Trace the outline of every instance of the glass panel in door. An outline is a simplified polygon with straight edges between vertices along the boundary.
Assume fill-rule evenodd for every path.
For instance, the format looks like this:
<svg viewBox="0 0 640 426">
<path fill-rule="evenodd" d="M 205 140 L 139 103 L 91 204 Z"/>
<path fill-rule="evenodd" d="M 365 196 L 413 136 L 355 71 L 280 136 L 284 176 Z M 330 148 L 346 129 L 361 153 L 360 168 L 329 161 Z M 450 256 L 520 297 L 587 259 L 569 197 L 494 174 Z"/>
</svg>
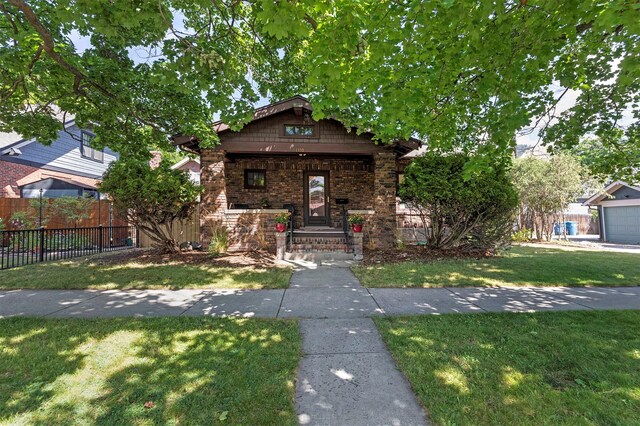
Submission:
<svg viewBox="0 0 640 426">
<path fill-rule="evenodd" d="M 326 215 L 326 204 L 325 181 L 325 175 L 308 175 L 308 216 L 310 219 L 315 217 L 319 218 L 320 217 L 324 218 Z"/>
</svg>

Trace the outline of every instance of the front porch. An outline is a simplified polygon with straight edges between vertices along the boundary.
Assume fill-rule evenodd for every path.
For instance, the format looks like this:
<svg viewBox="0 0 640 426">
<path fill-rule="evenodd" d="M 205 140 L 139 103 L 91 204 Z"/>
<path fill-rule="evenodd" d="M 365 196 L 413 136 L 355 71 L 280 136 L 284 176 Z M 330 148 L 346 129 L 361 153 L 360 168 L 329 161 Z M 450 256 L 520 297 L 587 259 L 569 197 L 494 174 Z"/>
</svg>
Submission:
<svg viewBox="0 0 640 426">
<path fill-rule="evenodd" d="M 202 202 L 203 209 L 202 218 L 205 244 L 211 233 L 207 233 L 208 224 L 223 227 L 229 231 L 230 251 L 264 249 L 276 253 L 275 216 L 280 213 L 292 212 L 287 234 L 286 249 L 288 253 L 323 252 L 354 253 L 353 237 L 352 232 L 346 221 L 349 215 L 360 214 L 366 217 L 364 243 L 375 245 L 392 244 L 395 230 L 395 190 L 396 162 L 393 154 L 363 157 L 341 158 L 314 156 L 272 156 L 268 155 L 240 156 L 218 150 L 202 154 L 203 169 L 216 172 L 203 174 L 202 182 L 206 189 Z M 380 168 L 386 162 L 390 162 L 392 171 L 383 176 L 390 181 L 391 191 L 375 191 L 376 175 L 379 183 L 382 179 Z M 380 216 L 376 211 L 389 211 L 387 216 Z M 385 228 L 389 230 L 388 234 L 376 233 Z"/>
</svg>

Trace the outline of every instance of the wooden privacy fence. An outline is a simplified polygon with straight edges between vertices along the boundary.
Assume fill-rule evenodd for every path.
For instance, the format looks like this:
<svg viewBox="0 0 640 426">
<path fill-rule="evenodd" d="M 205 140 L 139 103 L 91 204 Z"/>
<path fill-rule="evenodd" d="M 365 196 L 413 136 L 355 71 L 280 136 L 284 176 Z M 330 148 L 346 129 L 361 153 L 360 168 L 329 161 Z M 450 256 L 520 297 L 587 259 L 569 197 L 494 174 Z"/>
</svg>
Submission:
<svg viewBox="0 0 640 426">
<path fill-rule="evenodd" d="M 172 235 L 175 240 L 180 243 L 188 241 L 193 241 L 200 242 L 200 206 L 198 205 L 192 215 L 187 219 L 180 221 L 174 221 Z M 153 247 L 154 243 L 148 235 L 140 229 L 138 242 L 140 247 L 146 248 Z"/>
<path fill-rule="evenodd" d="M 578 231 L 580 235 L 585 234 L 599 234 L 599 223 L 597 218 L 589 214 L 567 214 L 563 217 L 565 221 L 572 221 L 578 223 Z"/>
<path fill-rule="evenodd" d="M 90 210 L 88 219 L 79 220 L 77 224 L 71 223 L 68 219 L 56 214 L 51 214 L 47 208 L 43 208 L 43 219 L 45 219 L 47 228 L 88 227 L 97 226 L 101 224 L 105 226 L 127 226 L 126 220 L 119 216 L 116 211 L 112 209 L 110 203 L 104 200 L 94 202 Z M 38 209 L 32 208 L 30 203 L 35 199 L 17 198 L 0 198 L 0 216 L 5 224 L 5 229 L 10 228 L 9 220 L 14 213 L 19 211 L 30 212 L 35 219 L 34 225 L 38 226 L 39 213 Z M 54 199 L 44 199 L 47 203 L 51 204 Z"/>
</svg>

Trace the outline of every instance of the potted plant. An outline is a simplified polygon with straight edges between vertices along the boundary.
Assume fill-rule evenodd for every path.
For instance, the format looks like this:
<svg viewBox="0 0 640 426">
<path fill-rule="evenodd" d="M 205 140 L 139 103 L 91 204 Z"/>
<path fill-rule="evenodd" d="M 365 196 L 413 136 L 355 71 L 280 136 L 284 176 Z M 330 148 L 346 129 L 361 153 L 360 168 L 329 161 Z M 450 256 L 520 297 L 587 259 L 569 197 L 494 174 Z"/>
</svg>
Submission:
<svg viewBox="0 0 640 426">
<path fill-rule="evenodd" d="M 275 216 L 276 228 L 277 232 L 285 232 L 290 218 L 291 213 L 287 211 L 288 212 L 283 212 L 278 214 Z"/>
<path fill-rule="evenodd" d="M 356 233 L 361 233 L 364 222 L 364 218 L 362 215 L 358 214 L 354 214 L 354 215 L 349 216 L 348 221 L 352 226 L 353 232 Z"/>
<path fill-rule="evenodd" d="M 270 208 L 270 202 L 268 198 L 266 197 L 262 197 L 260 201 L 261 205 L 261 206 L 263 209 L 267 209 Z"/>
</svg>

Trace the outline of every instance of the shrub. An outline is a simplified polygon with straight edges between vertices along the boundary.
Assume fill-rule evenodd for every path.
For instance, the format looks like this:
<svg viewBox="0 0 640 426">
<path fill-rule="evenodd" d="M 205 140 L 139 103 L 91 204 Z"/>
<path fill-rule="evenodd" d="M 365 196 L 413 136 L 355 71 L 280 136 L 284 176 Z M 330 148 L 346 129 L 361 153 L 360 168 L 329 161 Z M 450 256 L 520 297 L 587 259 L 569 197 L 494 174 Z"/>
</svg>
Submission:
<svg viewBox="0 0 640 426">
<path fill-rule="evenodd" d="M 504 166 L 495 164 L 478 174 L 465 176 L 465 166 L 471 158 L 463 154 L 443 155 L 431 152 L 417 158 L 405 169 L 403 181 L 400 186 L 399 194 L 402 200 L 419 215 L 425 230 L 427 247 L 438 249 L 497 249 L 509 244 L 514 221 L 517 196 Z"/>
<path fill-rule="evenodd" d="M 92 197 L 88 197 L 62 197 L 53 199 L 48 210 L 54 215 L 63 219 L 66 227 L 79 225 L 80 221 L 86 220 L 90 218 L 94 203 L 96 203 L 96 199 Z"/>
<path fill-rule="evenodd" d="M 208 253 L 215 255 L 217 255 L 227 252 L 230 242 L 228 230 L 222 223 L 220 220 L 208 219 L 206 222 L 206 226 L 207 226 L 211 235 L 211 239 L 209 244 L 207 248 Z"/>
<path fill-rule="evenodd" d="M 191 181 L 187 173 L 183 171 L 171 169 L 171 164 L 164 160 L 155 168 L 150 167 L 148 160 L 131 157 L 121 156 L 119 160 L 111 164 L 103 178 L 100 188 L 103 193 L 108 193 L 116 210 L 126 214 L 128 221 L 134 224 L 141 230 L 145 232 L 158 248 L 170 252 L 179 252 L 179 244 L 173 236 L 173 228 L 175 221 L 188 219 L 195 210 L 197 203 L 197 198 L 201 191 L 200 187 Z"/>
<path fill-rule="evenodd" d="M 512 237 L 512 241 L 515 242 L 527 242 L 531 240 L 532 234 L 532 230 L 527 228 L 523 228 L 513 233 Z"/>
<path fill-rule="evenodd" d="M 9 222 L 12 229 L 17 230 L 34 229 L 36 226 L 34 222 L 34 217 L 30 212 L 22 211 L 17 211 L 12 214 Z"/>
<path fill-rule="evenodd" d="M 557 221 L 564 222 L 563 213 L 573 201 L 582 194 L 591 192 L 590 187 L 594 183 L 577 159 L 567 155 L 557 155 L 548 159 L 532 157 L 523 157 L 515 160 L 510 173 L 519 197 L 520 202 L 519 225 L 533 230 L 538 240 L 546 239 L 550 240 L 553 234 L 553 223 Z"/>
</svg>

